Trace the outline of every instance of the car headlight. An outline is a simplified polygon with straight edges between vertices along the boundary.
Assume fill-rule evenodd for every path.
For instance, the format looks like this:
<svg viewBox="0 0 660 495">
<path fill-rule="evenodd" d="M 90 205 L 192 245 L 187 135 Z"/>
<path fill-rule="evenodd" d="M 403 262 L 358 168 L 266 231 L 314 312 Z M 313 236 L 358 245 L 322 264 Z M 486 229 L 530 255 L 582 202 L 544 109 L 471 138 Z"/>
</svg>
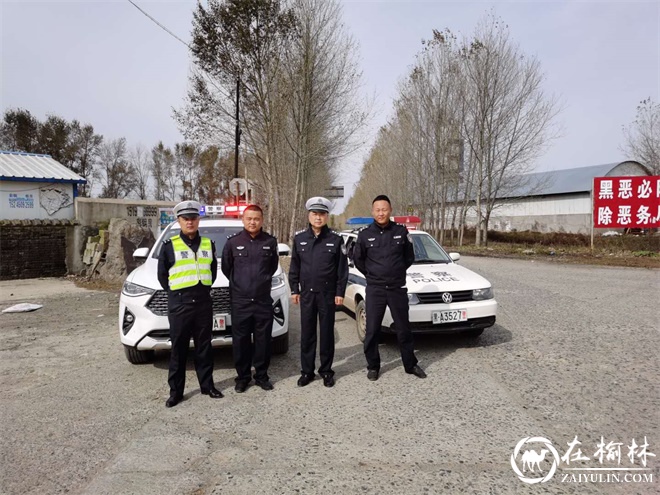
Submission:
<svg viewBox="0 0 660 495">
<path fill-rule="evenodd" d="M 473 290 L 472 300 L 485 300 L 494 298 L 494 296 L 493 291 L 491 287 L 487 288 L 481 289 L 477 289 Z"/>
<path fill-rule="evenodd" d="M 133 297 L 145 295 L 151 295 L 155 293 L 155 290 L 150 288 L 139 285 L 131 282 L 125 281 L 122 288 L 122 293 L 128 296 Z"/>
<path fill-rule="evenodd" d="M 272 277 L 271 290 L 277 289 L 285 285 L 285 277 L 284 273 L 279 274 L 281 275 L 277 275 Z"/>
<path fill-rule="evenodd" d="M 415 305 L 420 303 L 420 301 L 417 295 L 418 294 L 410 293 L 409 292 L 408 297 L 409 305 Z"/>
</svg>

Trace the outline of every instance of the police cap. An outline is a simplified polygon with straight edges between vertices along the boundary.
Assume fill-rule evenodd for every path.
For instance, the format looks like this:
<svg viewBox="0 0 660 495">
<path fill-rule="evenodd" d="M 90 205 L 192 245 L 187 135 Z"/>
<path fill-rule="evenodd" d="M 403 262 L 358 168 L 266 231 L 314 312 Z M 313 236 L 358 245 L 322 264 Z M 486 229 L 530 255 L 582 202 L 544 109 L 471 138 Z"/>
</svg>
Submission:
<svg viewBox="0 0 660 495">
<path fill-rule="evenodd" d="M 174 213 L 177 218 L 184 215 L 189 216 L 200 216 L 201 205 L 199 202 L 190 200 L 192 201 L 185 201 L 181 202 L 174 207 Z"/>
<path fill-rule="evenodd" d="M 312 197 L 307 201 L 305 206 L 308 211 L 311 211 L 325 213 L 329 213 L 332 203 L 327 199 L 323 197 Z"/>
</svg>

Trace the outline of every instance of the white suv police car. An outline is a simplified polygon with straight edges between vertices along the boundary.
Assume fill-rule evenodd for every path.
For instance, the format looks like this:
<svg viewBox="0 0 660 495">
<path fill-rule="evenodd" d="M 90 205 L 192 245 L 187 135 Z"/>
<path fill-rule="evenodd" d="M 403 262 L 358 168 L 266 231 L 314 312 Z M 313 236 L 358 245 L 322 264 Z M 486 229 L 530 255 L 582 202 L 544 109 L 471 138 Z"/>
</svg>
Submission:
<svg viewBox="0 0 660 495">
<path fill-rule="evenodd" d="M 494 325 L 496 320 L 497 304 L 490 281 L 456 263 L 461 258 L 458 253 L 447 253 L 430 234 L 413 229 L 410 233 L 415 253 L 415 262 L 407 271 L 406 286 L 408 290 L 410 327 L 413 333 L 462 333 L 471 337 L 478 337 L 485 329 Z M 354 244 L 357 238 L 357 232 L 342 232 L 349 257 L 349 278 L 343 306 L 355 314 L 357 332 L 360 340 L 364 341 L 366 330 L 366 278 L 354 265 L 351 259 Z M 384 332 L 394 332 L 393 323 L 389 308 L 387 308 L 382 324 Z"/>
<path fill-rule="evenodd" d="M 134 364 L 149 362 L 155 350 L 171 350 L 171 344 L 169 335 L 168 306 L 167 294 L 159 284 L 157 276 L 158 256 L 163 242 L 180 233 L 179 223 L 174 222 L 165 229 L 152 248 L 140 248 L 134 252 L 135 259 L 145 259 L 144 263 L 129 274 L 124 283 L 121 293 L 119 308 L 119 335 L 128 361 Z M 273 353 L 286 353 L 289 345 L 288 329 L 289 307 L 289 291 L 287 278 L 280 265 L 272 279 L 271 294 L 273 301 Z M 228 346 L 232 344 L 229 282 L 218 266 L 218 274 L 211 290 L 214 318 L 212 337 L 212 347 Z M 218 263 L 227 237 L 242 230 L 244 226 L 240 220 L 202 217 L 200 221 L 199 232 L 201 236 L 209 237 L 215 244 Z"/>
</svg>

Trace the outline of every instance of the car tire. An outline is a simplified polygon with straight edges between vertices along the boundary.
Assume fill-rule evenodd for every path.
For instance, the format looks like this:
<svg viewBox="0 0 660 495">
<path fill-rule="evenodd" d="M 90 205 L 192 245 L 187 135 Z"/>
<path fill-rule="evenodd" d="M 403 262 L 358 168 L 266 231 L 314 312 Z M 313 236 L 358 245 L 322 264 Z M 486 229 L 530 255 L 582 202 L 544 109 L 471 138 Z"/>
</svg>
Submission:
<svg viewBox="0 0 660 495">
<path fill-rule="evenodd" d="M 356 328 L 358 337 L 361 342 L 364 342 L 366 335 L 366 306 L 364 300 L 360 300 L 357 305 L 355 312 Z"/>
<path fill-rule="evenodd" d="M 278 337 L 273 338 L 272 343 L 272 354 L 287 354 L 289 347 L 289 334 L 288 332 L 283 335 Z"/>
<path fill-rule="evenodd" d="M 481 328 L 477 329 L 472 329 L 464 332 L 464 335 L 468 338 L 476 338 L 480 336 L 481 336 L 485 329 L 484 328 Z"/>
<path fill-rule="evenodd" d="M 128 361 L 133 364 L 144 364 L 149 362 L 153 359 L 154 351 L 141 351 L 134 347 L 124 345 L 124 349 L 125 355 Z"/>
</svg>

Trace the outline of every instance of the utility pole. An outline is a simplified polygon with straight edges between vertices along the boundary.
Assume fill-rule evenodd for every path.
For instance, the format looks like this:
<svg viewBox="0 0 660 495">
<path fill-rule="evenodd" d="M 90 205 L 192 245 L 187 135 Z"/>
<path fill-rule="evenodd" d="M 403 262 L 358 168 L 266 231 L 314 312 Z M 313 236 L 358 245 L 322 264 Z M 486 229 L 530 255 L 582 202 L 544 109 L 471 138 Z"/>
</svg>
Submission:
<svg viewBox="0 0 660 495">
<path fill-rule="evenodd" d="M 234 178 L 238 178 L 238 165 L 239 155 L 240 137 L 242 132 L 240 128 L 239 112 L 240 92 L 240 76 L 236 82 L 236 113 L 235 117 L 236 121 L 235 130 L 235 157 Z M 236 198 L 236 204 L 239 205 L 239 196 L 237 193 Z"/>
</svg>

